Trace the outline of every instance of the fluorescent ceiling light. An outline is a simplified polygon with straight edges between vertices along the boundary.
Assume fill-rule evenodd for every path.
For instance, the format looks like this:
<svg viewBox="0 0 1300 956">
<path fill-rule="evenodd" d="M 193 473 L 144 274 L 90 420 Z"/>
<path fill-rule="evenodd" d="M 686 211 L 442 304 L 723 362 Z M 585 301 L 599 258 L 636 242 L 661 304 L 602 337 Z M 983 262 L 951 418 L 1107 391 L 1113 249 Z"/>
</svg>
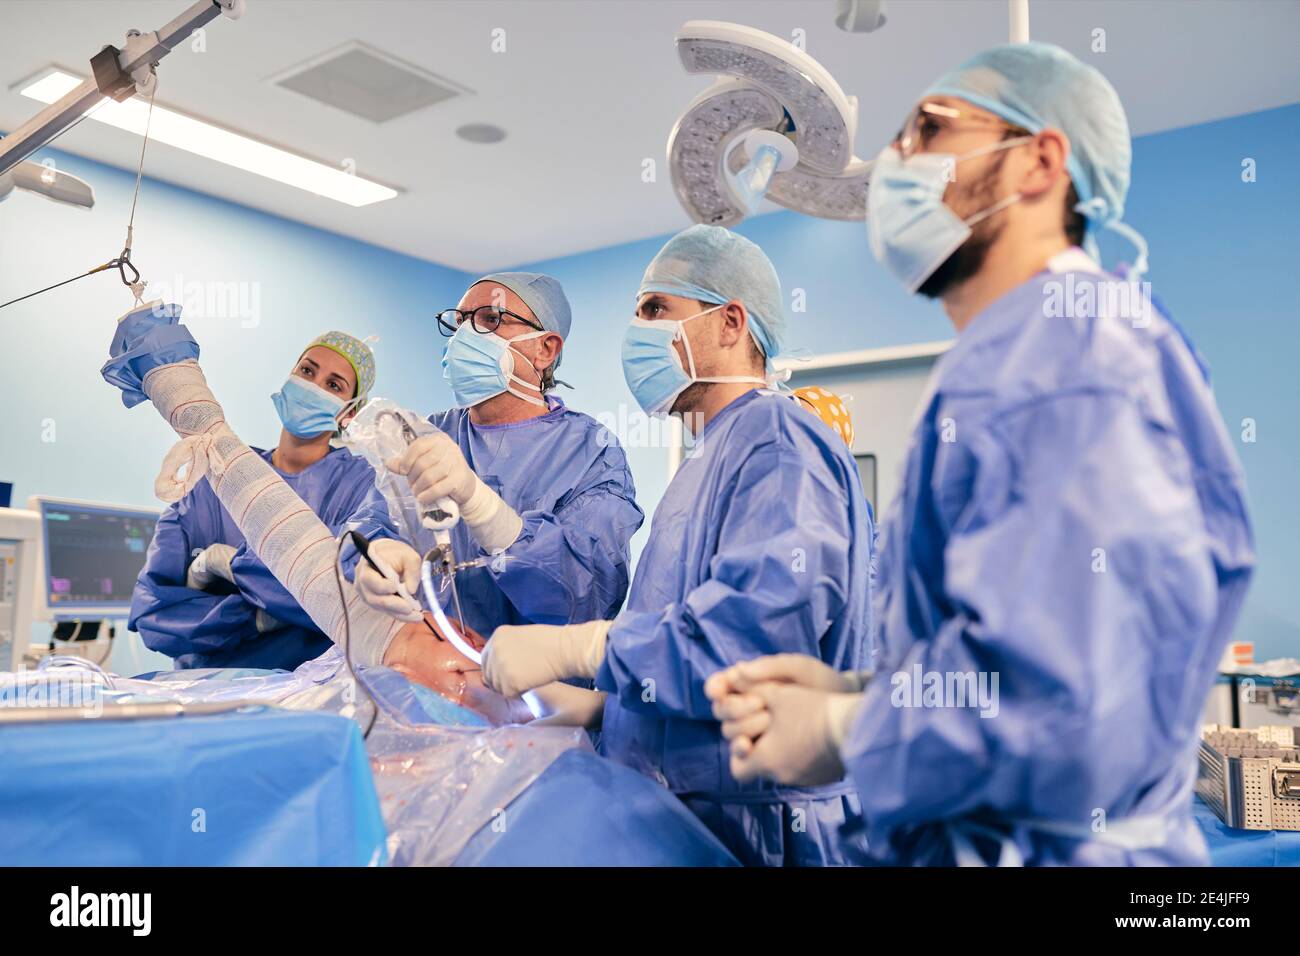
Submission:
<svg viewBox="0 0 1300 956">
<path fill-rule="evenodd" d="M 149 102 L 137 96 L 120 103 L 105 99 L 85 115 L 89 118 L 143 137 L 147 121 L 150 139 L 356 207 L 394 198 L 398 193 L 394 189 L 246 137 L 157 105 L 149 119 Z M 22 95 L 50 105 L 81 84 L 83 79 L 60 70 L 52 70 L 21 89 Z"/>
</svg>

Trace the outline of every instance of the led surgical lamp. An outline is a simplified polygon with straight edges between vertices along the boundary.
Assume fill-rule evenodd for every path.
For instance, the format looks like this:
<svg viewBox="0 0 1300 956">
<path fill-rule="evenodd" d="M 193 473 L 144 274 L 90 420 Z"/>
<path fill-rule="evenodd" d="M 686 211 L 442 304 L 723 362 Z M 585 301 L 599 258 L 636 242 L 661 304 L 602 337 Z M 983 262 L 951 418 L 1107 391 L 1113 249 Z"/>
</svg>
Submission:
<svg viewBox="0 0 1300 956">
<path fill-rule="evenodd" d="M 857 100 L 847 95 L 818 61 L 779 37 L 742 25 L 703 20 L 687 22 L 678 32 L 675 43 L 687 73 L 720 75 L 718 82 L 695 97 L 668 137 L 668 157 L 674 190 L 692 220 L 730 227 L 755 211 L 763 198 L 817 218 L 863 220 L 871 165 L 852 154 L 857 122 Z"/>
<path fill-rule="evenodd" d="M 717 21 L 698 20 L 685 23 L 674 38 L 682 65 L 689 74 L 714 74 L 720 78 L 691 102 L 671 131 L 667 149 L 673 188 L 693 221 L 730 227 L 756 211 L 763 197 L 794 211 L 823 219 L 862 221 L 866 214 L 866 198 L 872 163 L 852 155 L 857 123 L 857 98 L 846 95 L 828 71 L 809 55 L 782 38 L 747 26 Z M 849 32 L 870 32 L 886 24 L 884 0 L 839 0 L 836 24 Z M 1011 43 L 1029 41 L 1029 0 L 1008 0 Z"/>
<path fill-rule="evenodd" d="M 91 209 L 95 202 L 94 190 L 89 184 L 79 178 L 48 165 L 31 161 L 22 161 L 4 173 L 0 173 L 0 203 L 16 189 L 32 192 L 58 202 Z"/>
</svg>

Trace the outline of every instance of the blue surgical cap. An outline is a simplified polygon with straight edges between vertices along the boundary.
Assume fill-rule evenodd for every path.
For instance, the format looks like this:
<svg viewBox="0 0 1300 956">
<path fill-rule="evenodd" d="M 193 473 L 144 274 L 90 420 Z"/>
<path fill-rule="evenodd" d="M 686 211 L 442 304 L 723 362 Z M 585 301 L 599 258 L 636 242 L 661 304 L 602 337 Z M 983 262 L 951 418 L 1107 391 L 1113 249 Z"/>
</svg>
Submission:
<svg viewBox="0 0 1300 956">
<path fill-rule="evenodd" d="M 556 333 L 567 340 L 571 325 L 571 310 L 569 302 L 559 282 L 551 276 L 536 273 L 520 272 L 502 272 L 488 275 L 476 281 L 474 285 L 484 282 L 494 282 L 510 290 L 522 300 L 545 330 Z"/>
<path fill-rule="evenodd" d="M 1034 134 L 1048 127 L 1062 131 L 1071 142 L 1067 168 L 1081 202 L 1080 210 L 1095 227 L 1109 226 L 1121 220 L 1130 180 L 1131 143 L 1128 122 L 1116 91 L 1099 71 L 1055 45 L 1039 42 L 1002 45 L 984 51 L 939 79 L 924 95 L 958 97 Z"/>
<path fill-rule="evenodd" d="M 679 233 L 665 244 L 646 269 L 636 297 L 655 292 L 683 297 L 717 305 L 737 300 L 746 306 L 751 335 L 769 362 L 782 352 L 785 322 L 779 278 L 770 260 L 756 244 L 724 227 L 696 224 Z"/>
</svg>

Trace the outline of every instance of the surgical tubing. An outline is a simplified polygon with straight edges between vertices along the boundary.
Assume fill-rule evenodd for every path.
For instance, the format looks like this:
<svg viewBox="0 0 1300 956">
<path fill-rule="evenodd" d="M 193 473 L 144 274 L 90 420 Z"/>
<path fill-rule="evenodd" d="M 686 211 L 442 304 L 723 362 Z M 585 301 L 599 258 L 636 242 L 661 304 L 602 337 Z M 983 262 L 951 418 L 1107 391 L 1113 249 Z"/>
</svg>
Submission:
<svg viewBox="0 0 1300 956">
<path fill-rule="evenodd" d="M 344 641 L 344 610 L 332 572 L 335 555 L 335 537 L 285 481 L 229 428 L 197 362 L 189 361 L 157 367 L 144 377 L 143 389 L 167 423 L 183 438 L 205 436 L 207 440 L 208 479 L 212 489 L 244 535 L 250 547 L 329 639 L 342 648 Z M 353 589 L 346 608 L 351 626 L 353 660 L 364 665 L 381 664 L 387 647 L 404 624 L 366 606 Z"/>
</svg>

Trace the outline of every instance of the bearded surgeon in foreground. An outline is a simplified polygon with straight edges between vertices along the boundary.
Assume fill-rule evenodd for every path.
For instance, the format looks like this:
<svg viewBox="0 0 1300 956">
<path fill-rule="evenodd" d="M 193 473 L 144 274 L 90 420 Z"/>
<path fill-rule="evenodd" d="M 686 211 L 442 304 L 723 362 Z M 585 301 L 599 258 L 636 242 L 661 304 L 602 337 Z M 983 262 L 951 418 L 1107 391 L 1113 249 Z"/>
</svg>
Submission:
<svg viewBox="0 0 1300 956">
<path fill-rule="evenodd" d="M 1134 278 L 1145 267 L 1145 243 L 1121 221 L 1129 180 L 1129 128 L 1116 92 L 1099 72 L 1054 45 L 1029 43 L 992 48 L 935 82 L 873 167 L 867 225 L 875 257 L 910 291 L 940 300 L 959 337 L 934 368 L 911 439 L 900 491 L 883 526 L 877 611 L 881 659 L 868 681 L 805 655 L 781 655 L 748 661 L 714 674 L 707 685 L 737 779 L 809 784 L 853 776 L 873 855 L 895 864 L 1205 865 L 1207 846 L 1191 814 L 1201 713 L 1255 564 L 1242 468 L 1214 400 L 1206 368 L 1184 333 Z M 1132 238 L 1140 254 L 1129 276 L 1107 275 L 1098 264 L 1095 233 L 1105 227 Z M 967 694 L 977 679 L 994 694 Z"/>
</svg>

